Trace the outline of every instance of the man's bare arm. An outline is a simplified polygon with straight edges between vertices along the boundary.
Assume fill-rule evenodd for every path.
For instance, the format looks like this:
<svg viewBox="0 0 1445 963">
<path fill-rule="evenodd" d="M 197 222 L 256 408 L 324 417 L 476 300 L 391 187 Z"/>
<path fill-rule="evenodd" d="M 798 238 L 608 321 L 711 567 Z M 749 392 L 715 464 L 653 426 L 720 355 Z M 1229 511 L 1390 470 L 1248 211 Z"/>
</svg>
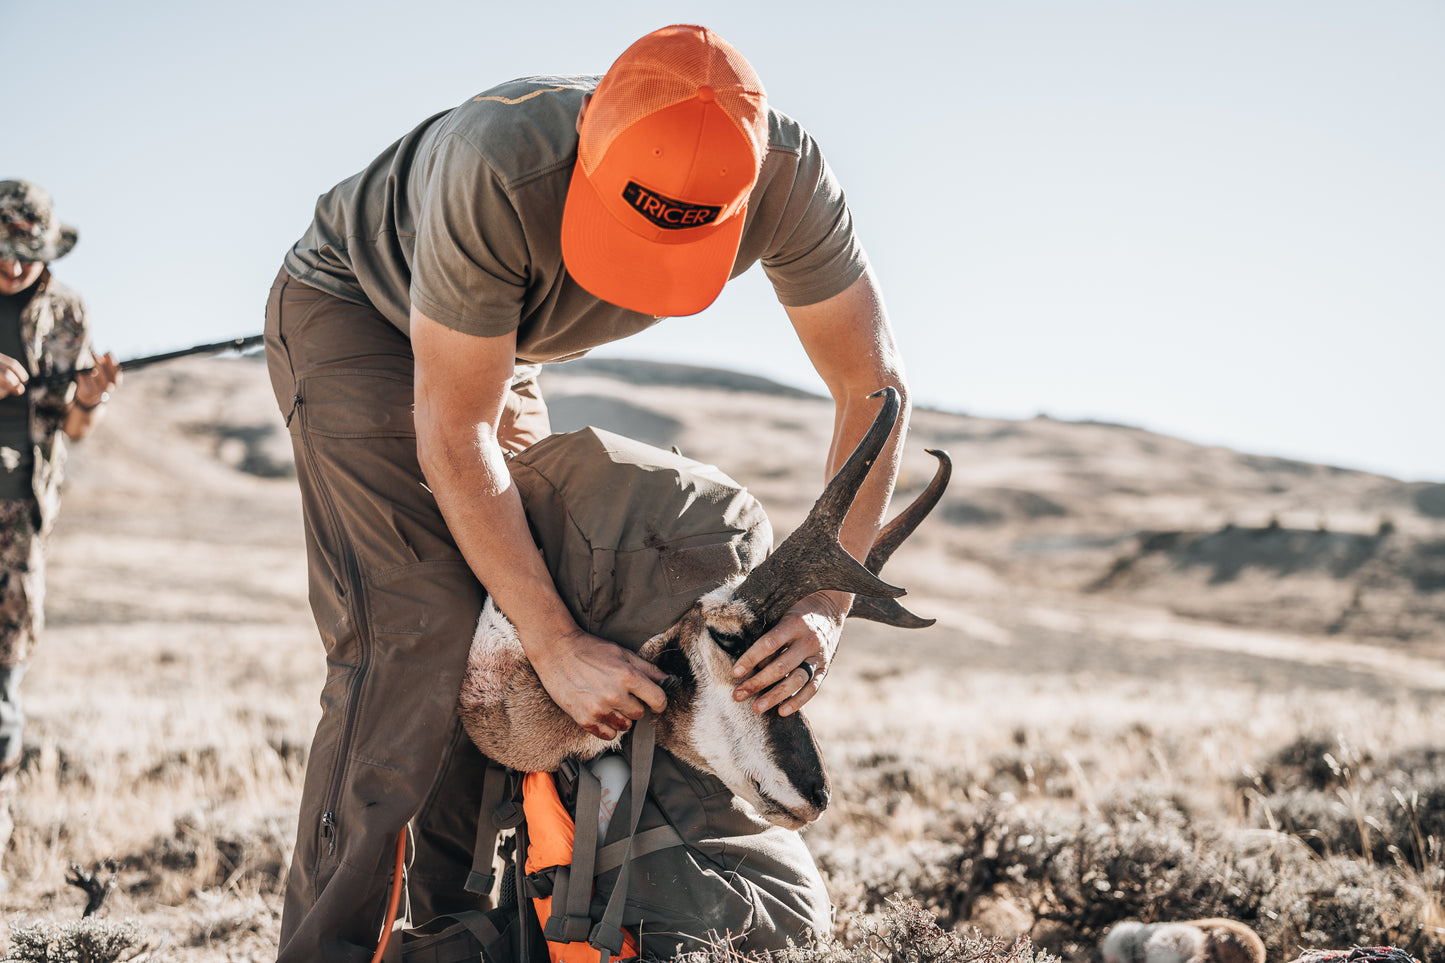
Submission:
<svg viewBox="0 0 1445 963">
<path fill-rule="evenodd" d="M 554 700 L 582 726 L 601 738 L 610 739 L 643 715 L 644 705 L 660 712 L 667 702 L 658 682 L 665 674 L 628 650 L 581 631 L 562 602 L 528 528 L 522 503 L 506 466 L 496 433 L 514 368 L 515 335 L 484 339 L 449 329 L 412 308 L 411 335 L 416 361 L 416 424 L 420 465 L 457 545 L 481 583 L 515 627 L 529 659 Z"/>
<path fill-rule="evenodd" d="M 848 513 L 841 534 L 842 545 L 857 559 L 866 558 L 886 513 L 898 470 L 909 414 L 907 385 L 882 298 L 870 271 L 837 296 L 813 305 L 786 309 L 798 337 L 835 401 L 835 421 L 826 468 L 830 479 L 870 427 L 881 401 L 868 396 L 884 386 L 893 386 L 900 394 L 902 409 L 894 431 Z M 737 664 L 736 676 L 747 678 L 734 689 L 738 700 L 756 697 L 755 708 L 764 712 L 776 705 L 783 714 L 794 712 L 812 698 L 828 668 L 852 597 L 845 592 L 820 592 L 799 603 L 775 628 L 756 642 Z M 816 668 L 810 679 L 797 669 L 804 660 Z"/>
</svg>

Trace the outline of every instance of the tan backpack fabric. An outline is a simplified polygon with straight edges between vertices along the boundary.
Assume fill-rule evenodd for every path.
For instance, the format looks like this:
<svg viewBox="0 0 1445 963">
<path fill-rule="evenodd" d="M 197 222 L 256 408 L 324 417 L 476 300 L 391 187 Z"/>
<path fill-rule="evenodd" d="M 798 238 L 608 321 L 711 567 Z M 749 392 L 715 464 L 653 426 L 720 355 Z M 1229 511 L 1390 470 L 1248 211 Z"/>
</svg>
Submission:
<svg viewBox="0 0 1445 963">
<path fill-rule="evenodd" d="M 564 601 L 583 630 L 634 649 L 681 617 L 700 596 L 760 563 L 771 549 L 772 529 L 757 498 L 715 467 L 603 430 L 590 427 L 571 432 L 551 435 L 508 460 L 536 540 Z"/>
<path fill-rule="evenodd" d="M 700 596 L 760 563 L 771 550 L 772 529 L 757 498 L 716 468 L 594 427 L 547 437 L 508 461 L 535 536 L 563 599 L 583 629 L 634 649 L 681 617 Z M 645 758 L 631 763 L 649 788 L 641 807 L 634 806 L 631 783 L 623 792 L 606 836 L 597 840 L 596 858 L 581 860 L 596 889 L 582 883 L 579 911 L 614 934 L 620 923 L 637 935 L 644 956 L 667 958 L 678 952 L 705 948 L 710 938 L 732 936 L 739 952 L 783 949 L 790 940 L 801 945 L 830 932 L 832 907 L 819 872 L 798 833 L 769 824 L 741 802 L 716 777 L 693 768 L 646 742 Z M 508 826 L 504 817 L 489 826 L 486 812 L 478 839 L 476 877 L 487 884 L 495 832 Z M 575 801 L 579 766 L 557 774 L 568 809 L 584 808 Z M 525 879 L 519 885 L 525 896 L 550 883 Z M 579 835 L 589 817 L 596 834 L 596 814 L 576 813 Z M 626 901 L 610 899 L 621 875 Z M 630 760 L 641 724 L 624 745 Z M 515 812 L 504 802 L 497 813 Z"/>
</svg>

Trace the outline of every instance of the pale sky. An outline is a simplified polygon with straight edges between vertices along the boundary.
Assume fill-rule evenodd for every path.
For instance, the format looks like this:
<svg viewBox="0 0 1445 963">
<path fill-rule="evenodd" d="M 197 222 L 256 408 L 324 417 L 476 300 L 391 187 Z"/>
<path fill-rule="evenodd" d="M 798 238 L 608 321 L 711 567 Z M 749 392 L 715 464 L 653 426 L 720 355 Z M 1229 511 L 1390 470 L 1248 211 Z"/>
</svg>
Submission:
<svg viewBox="0 0 1445 963">
<path fill-rule="evenodd" d="M 918 403 L 997 417 L 1102 418 L 1255 453 L 1299 458 L 1416 480 L 1445 481 L 1445 81 L 1445 4 L 1435 0 L 1194 0 L 923 2 L 572 2 L 499 4 L 461 0 L 205 3 L 0 0 L 8 95 L 0 147 L 0 175 L 44 184 L 82 241 L 54 272 L 88 299 L 98 344 L 125 358 L 260 332 L 265 296 L 284 252 L 304 230 L 317 197 L 423 119 L 498 82 L 533 73 L 601 73 L 634 38 L 670 22 L 705 23 L 740 48 L 761 74 L 773 103 L 808 126 L 839 176 L 884 292 Z M 672 321 L 598 353 L 732 368 L 821 391 L 760 269 L 753 269 L 703 315 Z"/>
</svg>

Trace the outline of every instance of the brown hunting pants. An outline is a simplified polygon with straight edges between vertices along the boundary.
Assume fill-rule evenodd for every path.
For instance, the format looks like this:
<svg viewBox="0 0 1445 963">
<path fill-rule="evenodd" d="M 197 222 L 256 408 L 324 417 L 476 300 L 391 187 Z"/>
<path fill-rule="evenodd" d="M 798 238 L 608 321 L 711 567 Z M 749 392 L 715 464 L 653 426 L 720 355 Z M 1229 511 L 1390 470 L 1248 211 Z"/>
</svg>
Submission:
<svg viewBox="0 0 1445 963">
<path fill-rule="evenodd" d="M 327 673 L 321 696 L 322 716 L 311 748 L 303 787 L 296 846 L 286 886 L 278 961 L 368 961 L 378 939 L 398 833 L 411 821 L 415 840 L 408 892 L 414 919 L 484 906 L 485 899 L 464 891 L 471 862 L 484 761 L 460 727 L 455 704 L 484 593 L 456 547 L 419 470 L 412 411 L 414 362 L 409 339 L 373 308 L 337 299 L 291 278 L 282 270 L 268 297 L 265 330 L 269 374 L 293 444 L 305 524 L 311 604 L 325 650 Z M 517 448 L 548 433 L 546 410 L 533 380 L 515 383 L 508 407 Z"/>
</svg>

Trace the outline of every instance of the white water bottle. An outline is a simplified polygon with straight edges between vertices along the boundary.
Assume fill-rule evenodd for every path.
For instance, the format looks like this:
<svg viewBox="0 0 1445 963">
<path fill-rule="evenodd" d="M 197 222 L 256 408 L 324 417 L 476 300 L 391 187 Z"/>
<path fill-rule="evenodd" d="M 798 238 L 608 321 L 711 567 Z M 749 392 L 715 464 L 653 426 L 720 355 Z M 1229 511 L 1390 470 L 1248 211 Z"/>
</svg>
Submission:
<svg viewBox="0 0 1445 963">
<path fill-rule="evenodd" d="M 622 793 L 630 779 L 630 765 L 620 753 L 608 751 L 602 754 L 587 763 L 588 767 L 598 779 L 601 785 L 601 789 L 598 818 L 598 831 L 597 838 L 599 847 L 605 838 L 607 830 Z"/>
</svg>

